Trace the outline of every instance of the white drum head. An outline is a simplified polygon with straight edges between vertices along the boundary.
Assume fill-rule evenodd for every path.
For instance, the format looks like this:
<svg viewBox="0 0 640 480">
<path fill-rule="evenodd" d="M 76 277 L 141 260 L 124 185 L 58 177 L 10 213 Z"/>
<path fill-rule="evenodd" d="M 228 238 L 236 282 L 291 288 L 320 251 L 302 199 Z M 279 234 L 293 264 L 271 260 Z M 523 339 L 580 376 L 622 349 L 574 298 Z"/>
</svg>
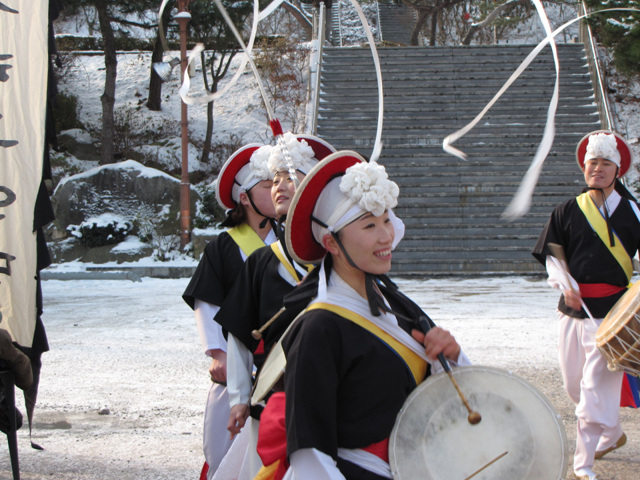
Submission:
<svg viewBox="0 0 640 480">
<path fill-rule="evenodd" d="M 467 421 L 468 412 L 451 381 L 446 373 L 431 376 L 414 390 L 399 413 L 390 440 L 389 453 L 394 480 L 464 480 L 472 476 L 473 480 L 484 480 L 564 479 L 569 459 L 567 439 L 562 420 L 549 400 L 528 382 L 506 371 L 489 367 L 472 367 L 453 368 L 454 375 L 471 408 L 482 416 L 482 421 L 474 426 Z M 502 455 L 503 456 L 482 470 L 488 464 Z"/>
</svg>

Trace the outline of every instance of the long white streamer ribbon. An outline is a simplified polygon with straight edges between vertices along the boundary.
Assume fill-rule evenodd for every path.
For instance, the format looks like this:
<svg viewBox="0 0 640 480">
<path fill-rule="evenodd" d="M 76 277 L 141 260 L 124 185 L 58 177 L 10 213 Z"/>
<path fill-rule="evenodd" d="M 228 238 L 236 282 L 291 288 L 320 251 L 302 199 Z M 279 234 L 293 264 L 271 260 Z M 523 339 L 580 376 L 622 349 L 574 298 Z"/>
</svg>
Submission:
<svg viewBox="0 0 640 480">
<path fill-rule="evenodd" d="M 269 106 L 263 86 L 256 68 L 251 58 L 251 53 L 256 35 L 258 22 L 266 18 L 278 8 L 286 0 L 273 0 L 262 12 L 258 12 L 258 1 L 254 0 L 254 18 L 249 42 L 247 46 L 233 24 L 220 0 L 215 0 L 216 4 L 242 47 L 244 52 L 243 62 L 230 81 L 223 89 L 218 92 L 195 97 L 188 94 L 190 87 L 189 75 L 185 75 L 179 93 L 185 103 L 191 105 L 208 103 L 222 97 L 235 83 L 244 70 L 245 66 L 249 63 L 254 73 L 261 91 L 270 121 L 275 118 Z M 380 156 L 382 148 L 382 136 L 384 112 L 384 100 L 382 78 L 380 63 L 373 35 L 369 24 L 359 3 L 355 0 L 350 0 L 363 26 L 371 50 L 375 68 L 378 88 L 378 116 L 376 136 L 372 153 L 370 157 L 370 162 L 376 162 Z M 204 49 L 202 44 L 197 44 L 189 55 L 187 69 Z M 161 13 L 164 6 L 168 0 L 164 0 L 160 12 Z"/>
<path fill-rule="evenodd" d="M 509 220 L 514 220 L 526 214 L 529 210 L 533 193 L 538 180 L 545 160 L 548 155 L 553 144 L 555 133 L 555 117 L 557 110 L 559 100 L 560 68 L 557 47 L 550 24 L 542 3 L 538 0 L 534 0 L 535 5 L 551 46 L 553 55 L 556 74 L 554 88 L 552 96 L 547 112 L 547 119 L 541 141 L 538 147 L 531 164 L 514 197 L 503 213 L 502 217 Z"/>
<path fill-rule="evenodd" d="M 553 142 L 555 131 L 554 119 L 558 101 L 558 81 L 559 71 L 556 47 L 553 38 L 573 24 L 594 14 L 610 11 L 632 11 L 636 12 L 640 10 L 629 8 L 611 8 L 588 13 L 567 22 L 552 32 L 548 28 L 548 20 L 543 21 L 547 35 L 530 53 L 493 98 L 471 122 L 461 129 L 447 136 L 443 141 L 443 150 L 466 161 L 467 157 L 465 153 L 450 145 L 465 135 L 482 119 L 487 112 L 530 64 L 548 43 L 553 43 L 554 59 L 556 63 L 556 84 L 547 115 L 547 124 L 540 144 L 532 162 L 516 194 L 502 216 L 511 220 L 521 217 L 528 211 L 535 186 L 544 162 Z M 544 8 L 536 0 L 539 15 L 544 14 Z"/>
<path fill-rule="evenodd" d="M 217 100 L 225 95 L 235 84 L 243 73 L 249 60 L 257 34 L 257 28 L 259 21 L 265 18 L 277 8 L 284 0 L 274 0 L 263 12 L 259 12 L 259 7 L 258 0 L 254 0 L 253 18 L 250 36 L 246 46 L 241 63 L 233 76 L 225 86 L 225 87 L 214 93 L 210 93 L 199 96 L 189 96 L 188 93 L 190 86 L 190 81 L 188 75 L 184 76 L 183 83 L 179 91 L 180 96 L 185 103 L 189 105 L 208 103 Z M 198 44 L 190 54 L 188 58 L 187 71 L 190 65 L 204 49 L 203 44 Z M 267 15 L 263 14 L 268 11 Z M 167 44 L 165 39 L 164 45 Z M 164 50 L 168 50 L 167 46 Z M 164 0 L 165 3 L 169 0 Z M 276 5 L 272 8 L 275 3 Z"/>
<path fill-rule="evenodd" d="M 374 143 L 373 151 L 368 161 L 375 164 L 380 156 L 382 148 L 382 143 L 381 139 L 383 127 L 384 108 L 382 76 L 379 58 L 370 26 L 359 3 L 355 0 L 350 0 L 363 26 L 371 50 L 375 68 L 378 88 L 378 118 L 376 136 Z"/>
</svg>

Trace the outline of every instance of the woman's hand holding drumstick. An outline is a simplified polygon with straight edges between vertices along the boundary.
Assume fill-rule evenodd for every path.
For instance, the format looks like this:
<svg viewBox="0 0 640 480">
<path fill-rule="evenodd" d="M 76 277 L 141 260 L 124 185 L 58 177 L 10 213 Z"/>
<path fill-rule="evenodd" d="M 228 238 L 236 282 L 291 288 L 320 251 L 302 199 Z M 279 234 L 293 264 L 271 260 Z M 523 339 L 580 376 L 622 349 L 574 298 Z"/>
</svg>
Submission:
<svg viewBox="0 0 640 480">
<path fill-rule="evenodd" d="M 454 377 L 449 364 L 445 357 L 453 358 L 457 358 L 460 353 L 461 349 L 453 336 L 448 331 L 438 327 L 432 328 L 426 317 L 422 317 L 417 321 L 421 331 L 413 330 L 412 335 L 416 340 L 425 345 L 425 351 L 428 357 L 434 360 L 438 359 L 452 382 L 469 413 L 468 418 L 468 422 L 473 425 L 478 424 L 482 418 L 478 412 L 472 410 L 467 400 Z"/>
</svg>

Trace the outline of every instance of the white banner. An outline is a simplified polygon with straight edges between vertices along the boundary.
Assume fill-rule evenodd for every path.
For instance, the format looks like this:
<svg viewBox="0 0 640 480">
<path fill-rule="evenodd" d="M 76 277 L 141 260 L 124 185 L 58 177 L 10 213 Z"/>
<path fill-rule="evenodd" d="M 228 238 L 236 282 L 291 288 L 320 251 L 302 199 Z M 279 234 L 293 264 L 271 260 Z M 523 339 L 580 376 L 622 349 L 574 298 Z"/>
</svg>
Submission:
<svg viewBox="0 0 640 480">
<path fill-rule="evenodd" d="M 48 63 L 48 0 L 0 0 L 0 281 L 0 327 L 9 331 L 16 343 L 31 348 L 36 317 L 36 236 L 33 230 L 35 201 L 42 176 Z"/>
</svg>

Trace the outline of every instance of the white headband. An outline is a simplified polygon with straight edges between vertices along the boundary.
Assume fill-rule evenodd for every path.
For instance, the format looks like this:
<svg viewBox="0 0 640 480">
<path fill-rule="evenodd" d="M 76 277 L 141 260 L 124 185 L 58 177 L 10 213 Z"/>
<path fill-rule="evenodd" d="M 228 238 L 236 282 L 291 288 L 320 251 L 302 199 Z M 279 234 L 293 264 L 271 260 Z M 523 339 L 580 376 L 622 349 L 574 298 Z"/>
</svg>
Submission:
<svg viewBox="0 0 640 480">
<path fill-rule="evenodd" d="M 613 134 L 599 133 L 589 137 L 584 160 L 585 164 L 589 159 L 601 158 L 614 162 L 619 168 L 621 164 L 621 157 L 617 147 L 617 142 L 615 137 Z"/>
<path fill-rule="evenodd" d="M 272 180 L 273 176 L 268 167 L 267 162 L 269 158 L 270 146 L 262 146 L 253 152 L 249 162 L 242 167 L 235 176 L 234 183 L 232 190 L 232 199 L 239 204 L 239 197 L 241 193 L 248 191 L 254 186 L 264 180 Z"/>
</svg>

